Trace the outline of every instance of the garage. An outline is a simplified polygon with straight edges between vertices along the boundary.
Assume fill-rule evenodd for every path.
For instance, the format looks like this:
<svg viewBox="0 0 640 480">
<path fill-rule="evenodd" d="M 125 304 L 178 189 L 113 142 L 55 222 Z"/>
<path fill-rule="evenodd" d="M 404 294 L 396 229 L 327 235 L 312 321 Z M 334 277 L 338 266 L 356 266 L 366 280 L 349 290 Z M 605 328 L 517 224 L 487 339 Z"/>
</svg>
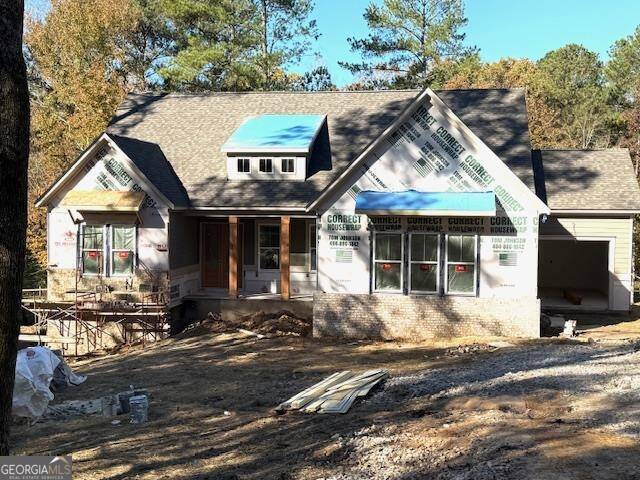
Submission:
<svg viewBox="0 0 640 480">
<path fill-rule="evenodd" d="M 558 239 L 540 239 L 539 246 L 538 278 L 539 294 L 543 308 L 574 310 L 609 310 L 610 274 L 610 241 L 602 240 L 579 240 L 569 237 Z"/>
</svg>

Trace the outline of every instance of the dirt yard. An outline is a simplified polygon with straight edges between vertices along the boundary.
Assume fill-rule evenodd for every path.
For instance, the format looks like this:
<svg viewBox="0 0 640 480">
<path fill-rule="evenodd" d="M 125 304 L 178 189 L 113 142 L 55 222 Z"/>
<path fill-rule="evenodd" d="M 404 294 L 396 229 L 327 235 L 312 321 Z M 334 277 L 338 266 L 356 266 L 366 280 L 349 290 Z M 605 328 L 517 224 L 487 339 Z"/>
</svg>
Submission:
<svg viewBox="0 0 640 480">
<path fill-rule="evenodd" d="M 90 399 L 128 389 L 130 384 L 148 389 L 152 397 L 147 425 L 111 424 L 112 419 L 95 416 L 41 421 L 33 426 L 18 425 L 13 428 L 14 454 L 73 454 L 76 479 L 351 479 L 454 479 L 459 480 L 532 479 L 639 479 L 640 467 L 640 320 L 603 327 L 588 327 L 576 342 L 553 339 L 518 341 L 487 339 L 438 344 L 372 343 L 342 343 L 287 336 L 260 339 L 240 333 L 220 333 L 204 326 L 158 344 L 72 364 L 74 369 L 90 376 L 83 385 L 58 393 L 54 403 L 72 399 Z M 391 372 L 386 382 L 344 415 L 273 414 L 275 405 L 339 369 L 363 370 L 383 367 Z"/>
</svg>

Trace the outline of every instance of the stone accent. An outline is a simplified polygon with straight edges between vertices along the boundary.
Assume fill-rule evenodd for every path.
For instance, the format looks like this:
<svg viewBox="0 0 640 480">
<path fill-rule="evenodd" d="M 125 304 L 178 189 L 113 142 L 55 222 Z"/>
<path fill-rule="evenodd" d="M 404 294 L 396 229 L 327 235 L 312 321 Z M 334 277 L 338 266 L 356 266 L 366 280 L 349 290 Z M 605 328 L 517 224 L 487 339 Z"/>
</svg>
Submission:
<svg viewBox="0 0 640 480">
<path fill-rule="evenodd" d="M 540 300 L 533 297 L 528 297 L 505 299 L 493 298 L 417 296 L 382 294 L 346 294 L 317 292 L 314 296 L 314 310 L 313 333 L 316 337 L 372 338 L 381 339 L 403 339 L 417 341 L 468 336 L 540 337 Z"/>
<path fill-rule="evenodd" d="M 152 276 L 142 270 L 137 270 L 133 278 L 119 277 L 110 277 L 84 276 L 79 279 L 78 286 L 78 291 L 96 291 L 96 287 L 102 284 L 108 287 L 112 291 L 124 291 L 127 286 L 127 280 L 129 284 L 128 290 L 132 290 L 129 300 L 134 301 L 142 301 L 139 295 L 135 295 L 140 288 L 140 285 L 145 285 L 152 286 L 155 282 L 160 290 L 166 289 L 168 285 L 168 272 L 152 272 Z M 49 301 L 74 301 L 74 294 L 66 292 L 72 292 L 76 286 L 76 271 L 72 269 L 49 268 L 47 272 L 47 293 Z M 102 299 L 115 300 L 115 298 L 104 298 Z"/>
</svg>

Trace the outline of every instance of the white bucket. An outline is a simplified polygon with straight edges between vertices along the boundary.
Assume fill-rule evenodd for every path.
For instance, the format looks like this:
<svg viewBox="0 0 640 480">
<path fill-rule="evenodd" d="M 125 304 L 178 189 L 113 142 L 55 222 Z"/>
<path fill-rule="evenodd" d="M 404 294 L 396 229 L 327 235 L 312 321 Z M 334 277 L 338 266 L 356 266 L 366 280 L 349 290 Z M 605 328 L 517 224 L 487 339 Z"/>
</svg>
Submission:
<svg viewBox="0 0 640 480">
<path fill-rule="evenodd" d="M 130 409 L 131 423 L 137 424 L 141 423 L 145 423 L 147 421 L 148 403 L 148 397 L 144 395 L 131 396 L 129 400 Z"/>
</svg>

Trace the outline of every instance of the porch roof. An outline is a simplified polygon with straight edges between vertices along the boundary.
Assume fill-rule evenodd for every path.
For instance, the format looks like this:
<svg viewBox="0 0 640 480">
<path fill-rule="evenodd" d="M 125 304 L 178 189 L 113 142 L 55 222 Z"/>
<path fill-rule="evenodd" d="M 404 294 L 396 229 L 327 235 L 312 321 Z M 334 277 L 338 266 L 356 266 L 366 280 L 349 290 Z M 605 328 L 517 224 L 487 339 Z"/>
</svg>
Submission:
<svg viewBox="0 0 640 480">
<path fill-rule="evenodd" d="M 356 213 L 360 213 L 372 215 L 406 215 L 429 216 L 495 216 L 496 212 L 495 196 L 494 192 L 419 192 L 414 189 L 400 192 L 360 191 L 356 198 Z"/>
<path fill-rule="evenodd" d="M 124 191 L 75 190 L 70 190 L 61 201 L 61 206 L 67 207 L 71 207 L 76 210 L 90 212 L 116 212 L 137 213 L 142 205 L 146 195 L 144 192 Z"/>
</svg>

